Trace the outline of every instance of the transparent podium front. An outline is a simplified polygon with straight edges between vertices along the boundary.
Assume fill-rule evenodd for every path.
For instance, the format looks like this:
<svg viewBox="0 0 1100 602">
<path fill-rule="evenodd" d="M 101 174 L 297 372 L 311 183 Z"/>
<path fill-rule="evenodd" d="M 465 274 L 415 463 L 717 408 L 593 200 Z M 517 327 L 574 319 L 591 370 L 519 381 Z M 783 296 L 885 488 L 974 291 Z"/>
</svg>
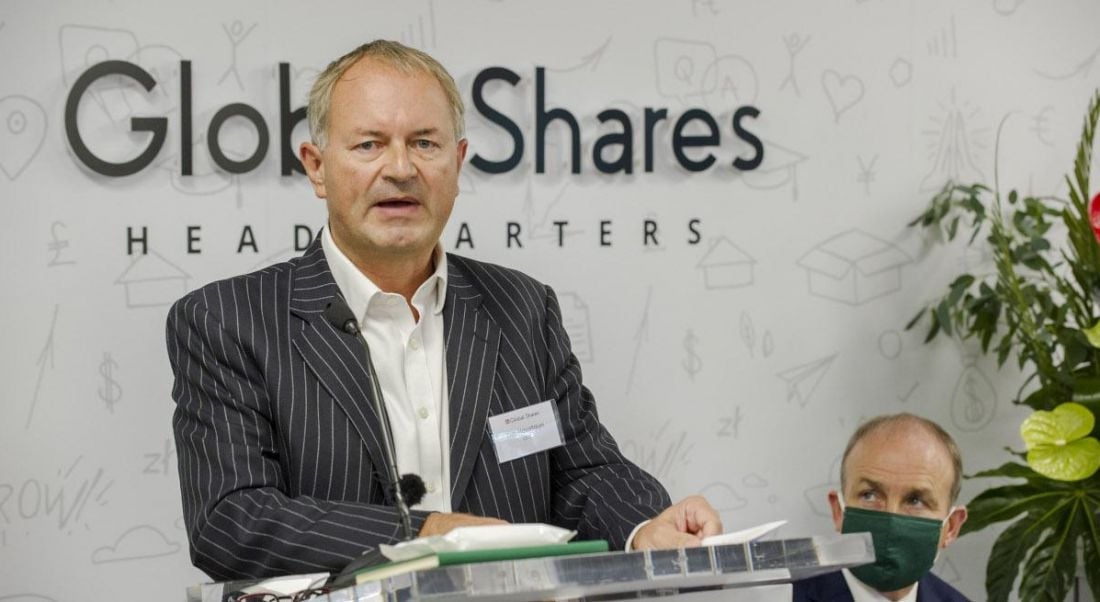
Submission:
<svg viewBox="0 0 1100 602">
<path fill-rule="evenodd" d="M 812 576 L 875 561 L 870 534 L 859 533 L 780 540 L 761 541 L 745 544 L 658 551 L 622 552 L 481 563 L 444 567 L 401 575 L 377 582 L 347 588 L 311 599 L 321 602 L 378 602 L 484 600 L 496 602 L 596 598 L 603 600 L 640 598 L 719 588 L 750 587 L 791 582 Z M 215 584 L 189 589 L 188 602 L 223 602 L 224 591 Z"/>
</svg>

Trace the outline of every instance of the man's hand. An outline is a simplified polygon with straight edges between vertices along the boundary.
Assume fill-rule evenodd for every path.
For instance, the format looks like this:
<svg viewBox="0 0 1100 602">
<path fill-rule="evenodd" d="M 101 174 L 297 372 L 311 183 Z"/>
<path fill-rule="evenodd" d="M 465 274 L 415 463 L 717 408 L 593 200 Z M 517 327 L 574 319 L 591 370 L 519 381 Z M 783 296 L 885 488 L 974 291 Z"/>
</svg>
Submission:
<svg viewBox="0 0 1100 602">
<path fill-rule="evenodd" d="M 689 496 L 668 508 L 638 530 L 632 542 L 632 549 L 672 549 L 700 546 L 703 538 L 722 533 L 721 519 L 711 505 L 701 496 Z"/>
<path fill-rule="evenodd" d="M 507 521 L 495 518 L 484 517 L 463 513 L 440 513 L 436 512 L 429 515 L 426 519 L 417 537 L 424 537 L 436 535 L 443 535 L 458 527 L 508 524 Z"/>
</svg>

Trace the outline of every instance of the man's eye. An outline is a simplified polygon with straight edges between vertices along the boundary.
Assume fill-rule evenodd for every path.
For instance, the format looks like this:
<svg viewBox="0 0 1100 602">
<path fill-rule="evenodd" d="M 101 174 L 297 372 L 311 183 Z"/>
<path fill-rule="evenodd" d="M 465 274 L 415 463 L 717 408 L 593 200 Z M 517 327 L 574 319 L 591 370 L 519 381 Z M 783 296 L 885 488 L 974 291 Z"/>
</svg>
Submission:
<svg viewBox="0 0 1100 602">
<path fill-rule="evenodd" d="M 859 499 L 866 501 L 871 501 L 877 498 L 877 494 L 874 491 L 868 490 L 859 493 Z"/>
<path fill-rule="evenodd" d="M 424 139 L 420 139 L 415 142 L 418 149 L 424 150 L 428 150 L 433 148 L 437 146 L 435 142 L 430 140 Z"/>
<path fill-rule="evenodd" d="M 919 496 L 912 496 L 906 499 L 906 503 L 912 506 L 925 506 L 924 499 Z"/>
<path fill-rule="evenodd" d="M 365 141 L 360 144 L 359 147 L 364 150 L 373 150 L 377 147 L 377 143 L 374 141 Z"/>
</svg>

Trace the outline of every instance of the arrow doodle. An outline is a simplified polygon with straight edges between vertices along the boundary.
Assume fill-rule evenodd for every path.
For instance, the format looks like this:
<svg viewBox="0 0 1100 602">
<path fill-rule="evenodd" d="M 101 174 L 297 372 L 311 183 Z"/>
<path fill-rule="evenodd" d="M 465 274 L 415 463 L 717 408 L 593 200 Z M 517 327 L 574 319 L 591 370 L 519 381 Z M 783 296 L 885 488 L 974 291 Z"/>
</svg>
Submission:
<svg viewBox="0 0 1100 602">
<path fill-rule="evenodd" d="M 55 305 L 51 323 L 47 340 L 36 362 L 39 369 L 34 391 L 29 409 L 25 429 L 30 428 L 36 406 L 38 402 L 42 381 L 45 373 L 47 358 L 48 360 L 50 369 L 54 368 L 54 337 L 56 324 L 59 311 L 59 305 Z"/>
<path fill-rule="evenodd" d="M 653 289 L 651 285 L 647 291 L 647 295 L 642 317 L 637 330 L 634 336 L 634 340 L 636 345 L 628 377 L 626 393 L 629 393 L 633 385 L 638 358 L 644 342 L 648 341 L 649 333 L 649 310 Z"/>
<path fill-rule="evenodd" d="M 579 70 L 587 66 L 594 71 L 600 62 L 605 52 L 613 38 L 609 36 L 600 46 L 591 52 L 583 56 L 578 64 L 567 68 L 549 68 L 551 72 L 564 73 Z"/>
</svg>

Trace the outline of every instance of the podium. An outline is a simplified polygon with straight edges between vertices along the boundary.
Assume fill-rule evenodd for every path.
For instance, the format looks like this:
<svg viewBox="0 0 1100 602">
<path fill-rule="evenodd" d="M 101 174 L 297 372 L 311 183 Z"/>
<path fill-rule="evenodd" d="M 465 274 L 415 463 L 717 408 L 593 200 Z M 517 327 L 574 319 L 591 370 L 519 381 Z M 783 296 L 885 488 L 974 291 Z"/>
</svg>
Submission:
<svg viewBox="0 0 1100 602">
<path fill-rule="evenodd" d="M 319 602 L 395 602 L 418 601 L 447 602 L 470 599 L 498 602 L 523 602 L 541 600 L 619 600 L 644 598 L 724 588 L 748 588 L 787 583 L 844 568 L 873 562 L 875 557 L 870 533 L 857 533 L 752 542 L 743 544 L 668 550 L 616 552 L 457 565 L 403 574 L 379 581 L 341 589 L 310 599 Z M 226 593 L 240 588 L 240 583 L 228 584 L 209 584 L 189 588 L 187 602 L 224 602 Z"/>
</svg>

